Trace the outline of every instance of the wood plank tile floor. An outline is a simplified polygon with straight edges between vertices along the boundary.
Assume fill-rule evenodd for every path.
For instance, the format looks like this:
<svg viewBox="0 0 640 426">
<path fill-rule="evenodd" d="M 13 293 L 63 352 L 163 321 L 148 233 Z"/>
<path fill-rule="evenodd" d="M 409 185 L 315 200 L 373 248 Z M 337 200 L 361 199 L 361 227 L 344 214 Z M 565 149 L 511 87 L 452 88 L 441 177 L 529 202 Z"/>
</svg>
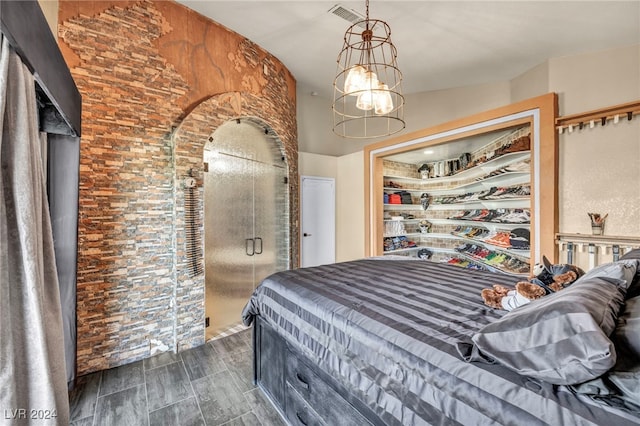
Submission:
<svg viewBox="0 0 640 426">
<path fill-rule="evenodd" d="M 193 425 L 258 426 L 276 426 L 285 425 L 277 412 L 263 394 L 252 382 L 253 374 L 251 328 L 178 354 L 165 353 L 131 364 L 79 377 L 76 386 L 70 393 L 71 426 L 108 426 L 170 425 L 189 426 Z"/>
</svg>

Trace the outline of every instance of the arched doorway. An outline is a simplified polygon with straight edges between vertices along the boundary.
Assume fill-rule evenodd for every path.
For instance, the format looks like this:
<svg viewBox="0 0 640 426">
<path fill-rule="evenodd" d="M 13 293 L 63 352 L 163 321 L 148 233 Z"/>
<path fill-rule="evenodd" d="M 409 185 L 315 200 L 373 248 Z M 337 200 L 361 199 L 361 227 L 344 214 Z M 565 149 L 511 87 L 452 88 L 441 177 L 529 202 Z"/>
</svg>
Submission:
<svg viewBox="0 0 640 426">
<path fill-rule="evenodd" d="M 298 265 L 298 179 L 298 159 L 295 120 L 283 119 L 283 111 L 269 112 L 268 119 L 262 118 L 272 106 L 262 97 L 249 93 L 229 92 L 211 96 L 195 106 L 172 132 L 170 143 L 172 147 L 175 178 L 173 195 L 175 236 L 173 249 L 175 270 L 174 307 L 174 330 L 176 351 L 181 351 L 204 344 L 206 336 L 205 293 L 205 271 L 204 240 L 205 231 L 204 208 L 204 148 L 216 130 L 228 122 L 237 124 L 237 117 L 251 121 L 261 133 L 267 129 L 268 135 L 274 142 L 275 152 L 284 153 L 288 180 L 286 195 L 287 212 L 281 216 L 288 222 L 288 228 L 284 233 L 288 242 L 289 268 Z"/>
<path fill-rule="evenodd" d="M 261 119 L 245 117 L 225 122 L 210 135 L 204 147 L 204 228 L 205 314 L 207 319 L 206 340 L 236 329 L 241 324 L 240 314 L 252 292 L 262 279 L 277 271 L 289 268 L 289 247 L 288 168 L 277 135 Z"/>
</svg>

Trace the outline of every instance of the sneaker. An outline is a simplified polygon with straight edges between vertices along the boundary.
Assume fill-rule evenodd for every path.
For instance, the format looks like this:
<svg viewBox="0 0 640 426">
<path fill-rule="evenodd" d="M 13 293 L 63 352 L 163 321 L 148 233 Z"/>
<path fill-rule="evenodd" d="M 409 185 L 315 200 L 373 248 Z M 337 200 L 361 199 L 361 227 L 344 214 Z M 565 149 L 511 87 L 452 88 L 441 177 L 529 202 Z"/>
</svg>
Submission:
<svg viewBox="0 0 640 426">
<path fill-rule="evenodd" d="M 484 241 L 490 244 L 503 248 L 507 248 L 511 247 L 510 238 L 511 233 L 507 231 L 496 232 L 496 234 L 490 238 L 485 239 Z"/>
<path fill-rule="evenodd" d="M 516 209 L 511 213 L 504 216 L 500 217 L 499 221 L 505 223 L 530 223 L 530 214 L 528 210 L 520 209 Z"/>
</svg>

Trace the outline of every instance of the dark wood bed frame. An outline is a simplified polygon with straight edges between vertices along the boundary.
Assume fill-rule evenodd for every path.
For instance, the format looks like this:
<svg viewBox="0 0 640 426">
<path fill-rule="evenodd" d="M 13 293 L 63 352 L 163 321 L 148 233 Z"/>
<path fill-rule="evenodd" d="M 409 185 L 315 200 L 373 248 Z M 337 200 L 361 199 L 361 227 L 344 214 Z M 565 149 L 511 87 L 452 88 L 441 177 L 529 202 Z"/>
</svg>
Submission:
<svg viewBox="0 0 640 426">
<path fill-rule="evenodd" d="M 312 361 L 291 345 L 270 326 L 256 316 L 253 331 L 254 357 L 254 380 L 275 406 L 280 413 L 290 424 L 304 426 L 318 425 L 345 426 L 368 425 L 385 425 L 386 423 L 361 401 L 347 391 L 337 380 L 318 368 Z"/>
</svg>

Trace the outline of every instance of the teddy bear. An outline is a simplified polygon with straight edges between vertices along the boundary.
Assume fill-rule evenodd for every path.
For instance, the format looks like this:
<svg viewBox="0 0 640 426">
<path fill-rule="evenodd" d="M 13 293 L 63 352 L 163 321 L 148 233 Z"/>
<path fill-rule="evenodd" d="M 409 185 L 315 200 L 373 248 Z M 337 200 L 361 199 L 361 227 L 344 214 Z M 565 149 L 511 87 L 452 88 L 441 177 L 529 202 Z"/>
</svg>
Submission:
<svg viewBox="0 0 640 426">
<path fill-rule="evenodd" d="M 557 292 L 575 282 L 584 272 L 579 268 L 574 265 L 566 264 L 551 264 L 547 258 L 543 255 L 541 263 L 535 265 L 532 272 L 532 276 L 529 281 L 520 281 L 515 284 L 515 288 L 511 289 L 501 285 L 495 285 L 491 288 L 486 288 L 481 291 L 481 295 L 485 304 L 493 308 L 510 311 L 518 307 L 549 294 Z"/>
</svg>

